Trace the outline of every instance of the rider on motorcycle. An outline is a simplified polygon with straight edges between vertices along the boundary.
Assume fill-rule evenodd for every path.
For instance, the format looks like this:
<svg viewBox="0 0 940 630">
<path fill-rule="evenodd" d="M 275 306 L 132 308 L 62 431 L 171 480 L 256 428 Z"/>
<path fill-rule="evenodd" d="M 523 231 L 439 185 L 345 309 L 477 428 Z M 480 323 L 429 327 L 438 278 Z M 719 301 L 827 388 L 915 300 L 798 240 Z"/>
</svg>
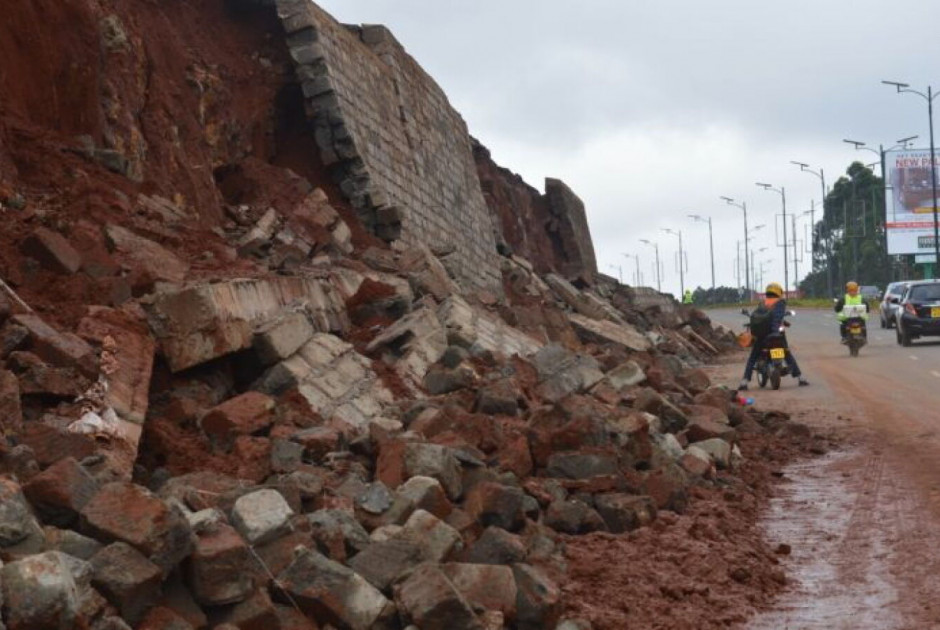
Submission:
<svg viewBox="0 0 940 630">
<path fill-rule="evenodd" d="M 785 359 L 793 377 L 798 379 L 799 386 L 806 386 L 810 384 L 802 375 L 800 369 L 792 352 L 788 347 L 785 336 L 781 330 L 784 324 L 784 319 L 787 313 L 786 301 L 783 297 L 783 289 L 779 283 L 772 282 L 765 288 L 765 297 L 762 301 L 761 306 L 770 311 L 770 325 L 769 330 L 773 332 L 778 331 L 783 335 L 783 347 L 788 348 Z M 767 337 L 758 335 L 754 334 L 751 352 L 748 358 L 742 380 L 738 386 L 738 390 L 747 390 L 757 361 L 763 349 Z"/>
<path fill-rule="evenodd" d="M 862 318 L 867 321 L 867 314 L 870 310 L 870 306 L 859 293 L 859 285 L 854 281 L 850 281 L 846 283 L 846 294 L 835 302 L 834 309 L 837 313 L 837 317 L 839 321 L 841 340 L 844 345 L 847 341 L 846 330 L 846 324 L 848 317 L 843 311 L 846 305 L 860 305 L 864 304 L 866 313 Z"/>
</svg>

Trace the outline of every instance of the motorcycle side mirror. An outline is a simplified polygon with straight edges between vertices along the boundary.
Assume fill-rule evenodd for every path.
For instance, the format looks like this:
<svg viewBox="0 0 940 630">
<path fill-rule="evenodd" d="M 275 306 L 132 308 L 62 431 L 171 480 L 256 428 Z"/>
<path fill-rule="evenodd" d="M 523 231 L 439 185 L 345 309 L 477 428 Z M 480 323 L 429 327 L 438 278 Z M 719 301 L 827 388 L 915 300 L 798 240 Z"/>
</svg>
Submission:
<svg viewBox="0 0 940 630">
<path fill-rule="evenodd" d="M 787 313 L 788 316 L 794 317 L 796 316 L 796 312 L 793 310 L 788 310 Z"/>
<path fill-rule="evenodd" d="M 890 297 L 888 301 L 893 304 L 899 304 L 900 302 L 900 298 L 896 297 Z"/>
</svg>

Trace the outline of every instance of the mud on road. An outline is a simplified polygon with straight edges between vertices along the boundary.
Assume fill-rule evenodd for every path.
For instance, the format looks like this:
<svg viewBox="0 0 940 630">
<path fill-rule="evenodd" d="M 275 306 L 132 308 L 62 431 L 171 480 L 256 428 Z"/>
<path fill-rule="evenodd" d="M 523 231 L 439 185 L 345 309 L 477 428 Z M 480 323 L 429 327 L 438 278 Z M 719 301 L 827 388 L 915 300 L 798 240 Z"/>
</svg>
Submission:
<svg viewBox="0 0 940 630">
<path fill-rule="evenodd" d="M 940 513 L 940 409 L 930 367 L 940 356 L 940 346 L 926 345 L 911 349 L 896 347 L 890 332 L 871 331 L 872 342 L 859 359 L 851 359 L 835 340 L 826 313 L 816 313 L 802 319 L 807 325 L 793 340 L 803 370 L 812 382 L 811 388 L 798 388 L 787 382 L 779 392 L 749 391 L 759 402 L 790 412 L 793 418 L 817 431 L 838 435 L 842 446 L 819 459 L 798 461 L 784 469 L 783 479 L 762 516 L 761 526 L 771 546 L 786 545 L 792 551 L 782 563 L 789 585 L 769 610 L 749 620 L 743 627 L 755 629 L 869 628 L 888 629 L 940 628 Z M 738 361 L 713 368 L 712 380 L 732 384 L 739 379 L 744 358 L 743 352 Z"/>
</svg>

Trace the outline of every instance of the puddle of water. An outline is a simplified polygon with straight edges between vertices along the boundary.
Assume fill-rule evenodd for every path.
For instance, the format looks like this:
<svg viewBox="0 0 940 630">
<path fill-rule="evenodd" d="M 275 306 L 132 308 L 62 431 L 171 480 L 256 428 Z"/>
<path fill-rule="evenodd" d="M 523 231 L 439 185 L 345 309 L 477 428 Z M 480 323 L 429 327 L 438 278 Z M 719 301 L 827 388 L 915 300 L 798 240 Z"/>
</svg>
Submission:
<svg viewBox="0 0 940 630">
<path fill-rule="evenodd" d="M 774 609 L 755 617 L 747 626 L 750 630 L 819 629 L 834 630 L 863 628 L 900 629 L 903 623 L 891 604 L 897 601 L 898 591 L 890 581 L 888 540 L 896 540 L 890 515 L 878 513 L 883 487 L 883 464 L 880 459 L 864 456 L 857 452 L 840 452 L 818 459 L 789 466 L 784 473 L 793 483 L 781 487 L 781 494 L 772 501 L 764 519 L 764 526 L 773 547 L 782 542 L 792 546 L 791 556 L 783 564 L 791 585 Z M 848 478 L 842 475 L 843 470 L 855 471 Z"/>
</svg>

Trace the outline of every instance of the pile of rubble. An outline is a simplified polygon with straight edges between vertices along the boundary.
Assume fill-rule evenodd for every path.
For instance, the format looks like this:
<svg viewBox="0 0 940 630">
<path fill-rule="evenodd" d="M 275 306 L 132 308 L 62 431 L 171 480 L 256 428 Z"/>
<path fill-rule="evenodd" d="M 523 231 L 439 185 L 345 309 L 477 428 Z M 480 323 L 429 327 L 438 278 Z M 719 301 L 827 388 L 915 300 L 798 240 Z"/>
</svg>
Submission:
<svg viewBox="0 0 940 630">
<path fill-rule="evenodd" d="M 540 278 L 524 259 L 501 258 L 505 295 L 469 293 L 448 274 L 448 248 L 407 250 L 369 248 L 350 258 L 349 230 L 320 196 L 305 218 L 323 230 L 308 239 L 272 212 L 227 233 L 234 258 L 251 258 L 259 271 L 247 278 L 193 282 L 186 263 L 155 242 L 124 227 L 106 227 L 112 254 L 134 278 L 147 279 L 146 292 L 110 307 L 91 306 L 73 331 L 58 329 L 39 316 L 7 285 L 0 286 L 0 611 L 7 630 L 207 628 L 584 628 L 583 620 L 563 619 L 564 548 L 557 533 L 628 532 L 652 523 L 660 511 L 683 512 L 692 487 L 712 484 L 720 470 L 733 470 L 745 457 L 735 444 L 738 434 L 761 431 L 760 414 L 733 404 L 731 391 L 711 385 L 701 363 L 733 345 L 731 332 L 713 327 L 704 314 L 651 291 L 634 290 L 606 280 L 586 291 L 555 275 Z M 24 244 L 24 255 L 64 275 L 83 269 L 82 256 L 60 235 L 41 228 Z"/>
</svg>

